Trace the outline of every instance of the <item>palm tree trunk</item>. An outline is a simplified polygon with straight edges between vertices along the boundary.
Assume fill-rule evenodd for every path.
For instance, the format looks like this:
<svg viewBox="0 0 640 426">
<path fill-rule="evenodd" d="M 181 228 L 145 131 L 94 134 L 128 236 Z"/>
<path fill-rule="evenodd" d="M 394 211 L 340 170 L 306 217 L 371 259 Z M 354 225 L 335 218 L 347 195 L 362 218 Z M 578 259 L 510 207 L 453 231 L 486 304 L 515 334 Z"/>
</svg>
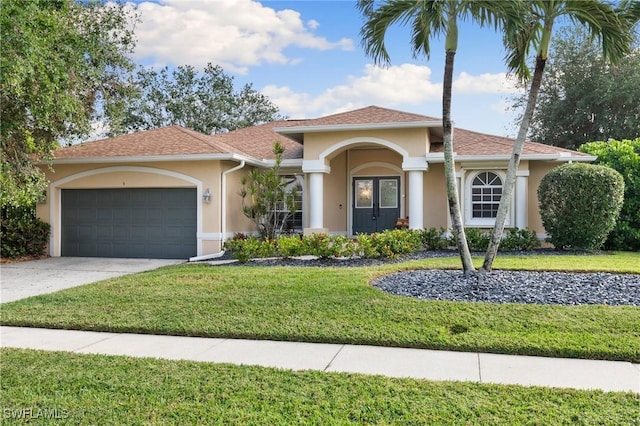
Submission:
<svg viewBox="0 0 640 426">
<path fill-rule="evenodd" d="M 521 121 L 519 131 L 513 147 L 512 154 L 509 163 L 506 177 L 494 227 L 491 235 L 489 245 L 485 254 L 485 258 L 481 270 L 483 273 L 491 271 L 504 230 L 506 218 L 508 213 L 515 184 L 516 175 L 519 165 L 522 152 L 536 104 L 539 91 L 546 62 L 546 58 L 541 57 L 536 58 L 536 65 L 529 92 L 528 99 L 524 114 Z"/>
<path fill-rule="evenodd" d="M 455 173 L 455 166 L 453 156 L 453 141 L 451 115 L 451 100 L 452 90 L 453 68 L 455 50 L 447 50 L 446 55 L 445 70 L 443 80 L 443 129 L 444 163 L 447 194 L 449 207 L 452 218 L 453 231 L 457 237 L 458 250 L 465 275 L 475 272 L 464 229 L 461 213 Z"/>
</svg>

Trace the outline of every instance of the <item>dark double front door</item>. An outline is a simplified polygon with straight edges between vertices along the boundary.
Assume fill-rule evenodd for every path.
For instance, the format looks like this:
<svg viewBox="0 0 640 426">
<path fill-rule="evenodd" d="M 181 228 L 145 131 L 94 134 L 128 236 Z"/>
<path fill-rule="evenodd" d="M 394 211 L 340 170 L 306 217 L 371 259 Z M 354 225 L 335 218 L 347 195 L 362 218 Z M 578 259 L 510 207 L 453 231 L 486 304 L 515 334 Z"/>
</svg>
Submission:
<svg viewBox="0 0 640 426">
<path fill-rule="evenodd" d="M 372 233 L 394 228 L 397 220 L 400 216 L 400 181 L 399 177 L 358 177 L 353 179 L 353 234 L 364 233 Z"/>
</svg>

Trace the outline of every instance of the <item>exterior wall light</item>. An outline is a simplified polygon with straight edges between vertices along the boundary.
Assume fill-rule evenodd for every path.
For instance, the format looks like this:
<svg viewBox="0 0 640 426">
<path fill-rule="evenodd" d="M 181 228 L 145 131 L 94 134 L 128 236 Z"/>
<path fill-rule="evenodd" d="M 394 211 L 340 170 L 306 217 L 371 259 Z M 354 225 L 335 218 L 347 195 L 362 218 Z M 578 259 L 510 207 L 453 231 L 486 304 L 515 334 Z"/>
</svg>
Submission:
<svg viewBox="0 0 640 426">
<path fill-rule="evenodd" d="M 209 188 L 207 188 L 203 194 L 202 196 L 204 204 L 205 203 L 210 203 L 211 199 L 211 193 Z"/>
</svg>

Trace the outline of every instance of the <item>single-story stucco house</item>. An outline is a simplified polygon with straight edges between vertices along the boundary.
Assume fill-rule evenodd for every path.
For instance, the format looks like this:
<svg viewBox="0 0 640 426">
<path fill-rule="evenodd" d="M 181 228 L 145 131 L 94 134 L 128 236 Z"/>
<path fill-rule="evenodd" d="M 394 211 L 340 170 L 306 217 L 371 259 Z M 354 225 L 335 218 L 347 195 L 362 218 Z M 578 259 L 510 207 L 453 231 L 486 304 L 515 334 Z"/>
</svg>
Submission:
<svg viewBox="0 0 640 426">
<path fill-rule="evenodd" d="M 38 217 L 51 224 L 50 256 L 82 256 L 160 258 L 204 258 L 222 251 L 224 241 L 237 233 L 252 233 L 252 223 L 242 214 L 241 181 L 251 168 L 265 168 L 273 165 L 273 144 L 278 140 L 286 149 L 281 169 L 299 190 L 298 212 L 289 224 L 292 229 L 301 232 L 352 235 L 393 228 L 398 218 L 408 218 L 409 228 L 450 227 L 443 166 L 442 120 L 425 116 L 372 106 L 314 119 L 277 121 L 211 136 L 177 126 L 156 129 L 60 148 L 55 153 L 51 168 L 43 166 L 50 182 L 45 202 L 37 206 Z M 497 208 L 513 140 L 456 128 L 454 132 L 454 152 L 465 227 L 491 228 Z M 578 152 L 528 141 L 523 151 L 507 226 L 535 230 L 542 239 L 545 233 L 539 214 L 536 191 L 542 178 L 550 169 L 569 161 L 589 162 L 596 158 Z"/>
</svg>

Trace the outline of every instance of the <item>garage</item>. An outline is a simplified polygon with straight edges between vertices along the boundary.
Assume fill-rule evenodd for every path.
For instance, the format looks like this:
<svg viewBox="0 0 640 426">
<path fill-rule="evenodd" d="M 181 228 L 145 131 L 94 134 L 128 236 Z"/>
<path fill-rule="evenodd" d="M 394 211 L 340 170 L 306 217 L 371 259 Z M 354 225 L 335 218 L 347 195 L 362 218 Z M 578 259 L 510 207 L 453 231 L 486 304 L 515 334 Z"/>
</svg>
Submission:
<svg viewBox="0 0 640 426">
<path fill-rule="evenodd" d="M 129 188 L 125 189 L 61 189 L 61 256 L 128 258 L 170 259 L 185 259 L 197 255 L 197 194 L 195 188 Z"/>
</svg>

